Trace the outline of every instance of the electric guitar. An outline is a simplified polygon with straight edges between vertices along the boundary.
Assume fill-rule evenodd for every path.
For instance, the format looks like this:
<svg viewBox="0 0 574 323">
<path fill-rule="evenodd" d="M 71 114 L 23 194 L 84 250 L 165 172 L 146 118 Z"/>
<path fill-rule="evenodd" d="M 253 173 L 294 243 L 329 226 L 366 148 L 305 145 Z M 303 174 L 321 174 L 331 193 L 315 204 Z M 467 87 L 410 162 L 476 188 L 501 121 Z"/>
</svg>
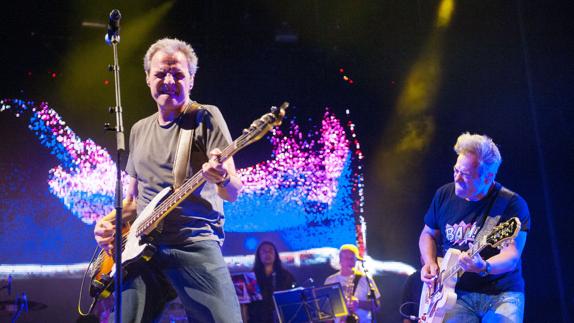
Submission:
<svg viewBox="0 0 574 323">
<path fill-rule="evenodd" d="M 125 225 L 122 232 L 122 270 L 129 270 L 129 266 L 134 263 L 151 259 L 155 251 L 155 247 L 146 238 L 170 212 L 206 181 L 200 171 L 183 182 L 179 188 L 167 187 L 157 194 L 137 217 L 131 225 Z M 271 129 L 275 126 L 280 125 L 289 103 L 285 102 L 279 108 L 273 107 L 271 111 L 253 122 L 239 137 L 223 150 L 219 159 L 222 163 L 245 147 L 261 138 Z M 90 267 L 88 272 L 91 278 L 90 295 L 95 299 L 108 297 L 113 291 L 113 277 L 116 271 L 114 257 L 102 250 L 94 262 Z"/>
<path fill-rule="evenodd" d="M 451 248 L 446 253 L 443 260 L 439 264 L 441 269 L 433 285 L 423 284 L 423 288 L 419 305 L 419 323 L 439 323 L 443 321 L 445 314 L 455 305 L 457 298 L 455 288 L 458 278 L 464 271 L 458 263 L 461 251 L 457 249 Z M 508 243 L 518 235 L 521 227 L 520 221 L 516 216 L 493 228 L 490 233 L 481 235 L 477 243 L 472 246 L 467 252 L 472 258 L 487 246 L 496 247 L 502 247 L 503 243 Z"/>
</svg>

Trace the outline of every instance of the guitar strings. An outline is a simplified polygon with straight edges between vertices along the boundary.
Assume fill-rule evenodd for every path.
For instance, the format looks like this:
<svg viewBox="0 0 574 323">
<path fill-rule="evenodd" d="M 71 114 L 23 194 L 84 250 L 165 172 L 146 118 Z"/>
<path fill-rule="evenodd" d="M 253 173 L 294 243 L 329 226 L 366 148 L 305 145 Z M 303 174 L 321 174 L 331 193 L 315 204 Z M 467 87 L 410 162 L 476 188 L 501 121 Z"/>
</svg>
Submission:
<svg viewBox="0 0 574 323">
<path fill-rule="evenodd" d="M 206 180 L 201 176 L 201 173 L 197 173 L 189 179 L 191 180 L 185 182 L 180 188 L 177 193 L 172 194 L 159 204 L 157 208 L 152 212 L 152 216 L 139 225 L 136 231 L 138 236 L 140 235 L 155 222 L 164 215 L 171 206 L 179 200 L 185 198 L 195 190 L 195 186 L 201 185 Z M 261 117 L 259 124 L 254 126 L 260 129 L 252 129 L 250 133 L 245 133 L 240 136 L 230 145 L 223 150 L 222 155 L 226 159 L 230 157 L 234 151 L 239 151 L 234 147 L 238 144 L 241 148 L 249 142 L 253 138 L 248 138 L 253 134 L 254 130 L 263 131 L 261 130 L 271 122 L 262 119 Z"/>
</svg>

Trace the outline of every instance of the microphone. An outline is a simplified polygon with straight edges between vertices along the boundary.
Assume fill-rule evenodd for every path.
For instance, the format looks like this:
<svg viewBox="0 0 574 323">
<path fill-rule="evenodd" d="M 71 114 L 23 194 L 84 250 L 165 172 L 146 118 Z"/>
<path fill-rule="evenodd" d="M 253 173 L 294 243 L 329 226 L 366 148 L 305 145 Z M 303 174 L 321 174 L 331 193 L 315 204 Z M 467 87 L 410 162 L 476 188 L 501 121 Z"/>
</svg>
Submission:
<svg viewBox="0 0 574 323">
<path fill-rule="evenodd" d="M 108 45 L 110 45 L 113 43 L 117 43 L 119 42 L 119 38 L 120 24 L 121 14 L 119 10 L 115 9 L 113 9 L 110 13 L 109 17 L 109 21 L 106 35 L 105 36 L 105 40 Z"/>
</svg>

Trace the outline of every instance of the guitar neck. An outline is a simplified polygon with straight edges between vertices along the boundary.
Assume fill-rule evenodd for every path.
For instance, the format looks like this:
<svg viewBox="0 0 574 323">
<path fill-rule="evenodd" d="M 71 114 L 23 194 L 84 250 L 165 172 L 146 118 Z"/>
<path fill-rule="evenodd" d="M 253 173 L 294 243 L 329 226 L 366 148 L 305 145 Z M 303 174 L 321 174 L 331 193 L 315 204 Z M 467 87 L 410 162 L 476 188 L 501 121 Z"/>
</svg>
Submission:
<svg viewBox="0 0 574 323">
<path fill-rule="evenodd" d="M 152 215 L 145 221 L 140 224 L 136 229 L 136 236 L 140 236 L 146 233 L 153 228 L 176 207 L 206 181 L 201 171 L 199 171 L 187 180 L 178 188 L 155 208 Z M 223 150 L 219 158 L 220 161 L 223 162 L 235 154 L 249 143 L 249 138 L 248 134 L 243 134 L 239 137 Z"/>
<path fill-rule="evenodd" d="M 474 257 L 487 246 L 495 247 L 499 247 L 505 242 L 515 238 L 520 230 L 521 226 L 520 220 L 516 217 L 514 217 L 501 224 L 494 227 L 495 223 L 500 219 L 500 216 L 496 216 L 490 221 L 488 225 L 482 229 L 488 228 L 484 234 L 480 235 L 475 244 L 467 252 L 470 257 Z M 445 281 L 455 275 L 464 271 L 457 261 L 457 264 L 441 273 L 440 281 Z"/>
<path fill-rule="evenodd" d="M 199 171 L 172 192 L 160 203 L 156 206 L 149 217 L 142 221 L 134 231 L 137 237 L 148 233 L 156 227 L 160 221 L 164 218 L 176 207 L 206 181 L 201 171 Z M 264 115 L 252 123 L 249 128 L 244 130 L 240 136 L 224 149 L 218 158 L 219 162 L 223 162 L 251 143 L 258 140 L 274 126 L 281 124 L 281 120 L 285 114 L 285 109 L 289 106 L 288 102 L 284 102 L 279 109 L 273 107 L 271 112 Z"/>
<path fill-rule="evenodd" d="M 461 266 L 457 263 L 456 265 L 447 269 L 442 275 L 442 281 L 446 281 L 447 280 L 453 276 L 458 274 L 464 272 L 464 271 Z M 470 249 L 467 252 L 471 258 L 482 251 L 486 246 L 486 244 L 480 243 L 481 242 L 477 243 Z"/>
</svg>

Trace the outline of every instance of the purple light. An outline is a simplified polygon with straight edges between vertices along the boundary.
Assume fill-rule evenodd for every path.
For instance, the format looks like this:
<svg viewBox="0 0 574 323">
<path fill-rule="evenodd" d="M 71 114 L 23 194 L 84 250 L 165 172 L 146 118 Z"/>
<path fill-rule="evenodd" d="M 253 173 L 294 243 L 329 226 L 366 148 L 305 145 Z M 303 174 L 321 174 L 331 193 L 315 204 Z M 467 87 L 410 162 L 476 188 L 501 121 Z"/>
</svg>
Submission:
<svg viewBox="0 0 574 323">
<path fill-rule="evenodd" d="M 364 203 L 364 183 L 362 163 L 363 156 L 355 132 L 355 125 L 349 120 L 345 126 L 327 109 L 322 119 L 320 128 L 303 133 L 298 125 L 292 120 L 286 135 L 281 129 L 272 129 L 270 139 L 273 149 L 271 159 L 238 171 L 244 183 L 244 190 L 236 203 L 224 205 L 228 216 L 226 223 L 227 232 L 282 231 L 288 241 L 315 240 L 318 246 L 333 246 L 341 242 L 338 237 L 348 242 L 357 237 L 360 247 L 364 248 L 365 223 L 362 216 Z M 0 112 L 11 111 L 17 116 L 29 118 L 29 128 L 61 163 L 50 170 L 48 184 L 51 193 L 59 198 L 70 211 L 84 222 L 90 224 L 112 210 L 115 182 L 115 164 L 106 150 L 89 139 L 83 140 L 72 131 L 55 111 L 46 104 L 7 99 L 0 101 Z M 123 185 L 127 188 L 127 176 L 123 174 Z M 315 247 L 294 244 L 293 248 Z M 259 214 L 252 212 L 262 209 Z"/>
<path fill-rule="evenodd" d="M 33 102 L 14 99 L 5 99 L 0 101 L 0 112 L 11 110 L 18 117 L 26 116 L 29 120 L 28 126 L 36 135 L 42 144 L 49 149 L 51 154 L 55 155 L 61 163 L 50 170 L 48 183 L 50 192 L 61 200 L 70 211 L 84 222 L 88 224 L 94 223 L 98 218 L 110 212 L 113 208 L 113 201 L 115 182 L 115 164 L 106 150 L 96 144 L 90 139 L 83 140 L 72 131 L 61 118 L 59 114 L 52 109 L 44 102 L 37 104 Z M 125 172 L 122 176 L 123 187 L 127 187 L 127 178 Z"/>
</svg>

